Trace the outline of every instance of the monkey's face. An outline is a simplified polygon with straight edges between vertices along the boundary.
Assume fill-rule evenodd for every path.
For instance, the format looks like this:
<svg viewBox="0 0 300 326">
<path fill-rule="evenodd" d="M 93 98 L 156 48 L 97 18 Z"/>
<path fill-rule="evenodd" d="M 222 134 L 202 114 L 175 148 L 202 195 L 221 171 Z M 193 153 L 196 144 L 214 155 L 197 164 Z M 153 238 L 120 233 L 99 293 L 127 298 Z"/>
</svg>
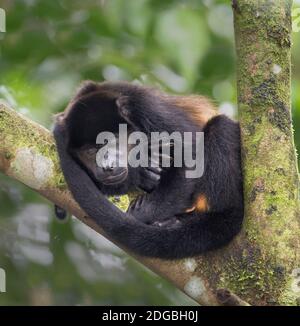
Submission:
<svg viewBox="0 0 300 326">
<path fill-rule="evenodd" d="M 121 151 L 114 146 L 110 147 L 111 146 L 106 145 L 102 147 L 90 146 L 87 145 L 77 151 L 77 155 L 82 164 L 83 164 L 92 175 L 92 177 L 104 185 L 111 186 L 122 184 L 127 179 L 128 173 L 128 166 L 120 166 L 120 164 L 123 154 Z"/>
</svg>

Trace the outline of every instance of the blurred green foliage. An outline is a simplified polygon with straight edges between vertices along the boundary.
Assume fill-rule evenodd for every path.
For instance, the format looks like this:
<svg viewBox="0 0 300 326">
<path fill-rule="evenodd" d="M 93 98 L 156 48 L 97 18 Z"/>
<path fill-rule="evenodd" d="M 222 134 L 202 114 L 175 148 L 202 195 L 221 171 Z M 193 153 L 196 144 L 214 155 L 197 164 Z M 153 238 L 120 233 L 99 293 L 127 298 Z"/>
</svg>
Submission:
<svg viewBox="0 0 300 326">
<path fill-rule="evenodd" d="M 228 1 L 210 0 L 88 0 L 84 1 L 74 0 L 2 0 L 0 5 L 7 13 L 7 33 L 0 33 L 0 98 L 19 111 L 49 128 L 52 123 L 52 115 L 64 108 L 80 82 L 85 79 L 102 80 L 130 80 L 160 87 L 169 92 L 180 93 L 203 93 L 213 98 L 223 112 L 234 115 L 236 110 L 235 63 L 234 41 L 231 9 Z M 62 224 L 54 220 L 51 205 L 38 195 L 16 182 L 0 175 L 0 267 L 5 269 L 7 276 L 7 293 L 0 293 L 0 304 L 152 304 L 190 304 L 191 301 L 165 281 L 148 271 L 94 232 L 74 219 Z M 300 33 L 293 33 L 293 109 L 296 145 L 300 146 Z M 300 0 L 294 5 L 300 7 Z"/>
</svg>

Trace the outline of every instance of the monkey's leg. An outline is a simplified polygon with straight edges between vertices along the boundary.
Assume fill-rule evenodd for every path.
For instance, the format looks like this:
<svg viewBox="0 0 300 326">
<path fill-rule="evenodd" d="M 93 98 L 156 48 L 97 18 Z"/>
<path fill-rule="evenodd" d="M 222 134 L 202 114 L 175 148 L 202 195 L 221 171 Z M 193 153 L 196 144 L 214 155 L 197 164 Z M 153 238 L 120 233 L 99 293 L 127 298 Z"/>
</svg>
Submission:
<svg viewBox="0 0 300 326">
<path fill-rule="evenodd" d="M 192 206 L 192 192 L 194 187 L 191 180 L 187 182 L 181 172 L 175 175 L 163 177 L 161 183 L 149 194 L 140 196 L 131 203 L 128 209 L 128 213 L 132 214 L 136 218 L 148 224 L 152 224 L 156 221 L 162 222 L 175 217 L 177 215 L 184 214 L 187 208 Z"/>
</svg>

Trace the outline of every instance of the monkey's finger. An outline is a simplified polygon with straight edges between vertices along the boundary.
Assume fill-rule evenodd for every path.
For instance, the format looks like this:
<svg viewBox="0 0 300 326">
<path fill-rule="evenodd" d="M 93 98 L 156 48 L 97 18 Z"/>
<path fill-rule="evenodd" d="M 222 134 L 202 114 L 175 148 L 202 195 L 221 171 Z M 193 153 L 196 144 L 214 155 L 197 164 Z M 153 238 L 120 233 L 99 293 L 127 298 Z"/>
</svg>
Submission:
<svg viewBox="0 0 300 326">
<path fill-rule="evenodd" d="M 162 172 L 162 168 L 158 167 L 152 167 L 150 166 L 146 168 L 146 170 L 156 174 L 160 174 Z"/>
<path fill-rule="evenodd" d="M 159 182 L 161 175 L 160 177 L 160 172 L 153 170 L 148 169 L 144 169 L 141 173 L 141 177 L 142 177 L 144 183 L 148 183 L 146 182 L 150 181 L 155 183 Z"/>
<path fill-rule="evenodd" d="M 151 144 L 150 143 L 149 150 L 154 151 L 162 151 L 164 149 L 173 148 L 175 145 L 176 144 L 172 141 L 166 141 L 162 140 L 164 141 L 156 142 L 156 141 Z"/>
<path fill-rule="evenodd" d="M 159 166 L 162 164 L 159 164 L 160 162 L 165 161 L 172 163 L 173 161 L 173 157 L 167 154 L 159 152 L 153 152 L 155 153 L 151 153 L 150 165 L 153 166 Z"/>
<path fill-rule="evenodd" d="M 169 155 L 161 153 L 160 152 L 159 158 L 161 159 L 170 160 L 171 163 L 173 160 L 173 158 Z"/>
<path fill-rule="evenodd" d="M 148 181 L 148 183 L 138 187 L 143 191 L 147 193 L 149 193 L 153 191 L 157 185 L 157 183 L 152 183 Z"/>
<path fill-rule="evenodd" d="M 144 199 L 144 196 L 142 195 L 138 197 L 136 201 L 135 207 L 137 208 L 141 207 Z"/>
<path fill-rule="evenodd" d="M 139 196 L 133 200 L 130 204 L 127 211 L 129 212 L 130 211 L 134 210 L 136 208 L 138 201 L 139 200 L 141 196 Z"/>
<path fill-rule="evenodd" d="M 129 118 L 129 109 L 128 111 L 129 105 L 129 97 L 127 96 L 121 96 L 116 100 L 116 104 L 119 110 L 120 115 L 126 120 Z"/>
<path fill-rule="evenodd" d="M 154 173 L 150 171 L 145 171 L 143 175 L 142 177 L 141 175 L 141 186 L 143 186 L 147 188 L 155 187 L 160 181 L 161 176 L 159 175 L 161 174 Z"/>
<path fill-rule="evenodd" d="M 161 171 L 161 169 L 157 170 L 159 169 L 152 168 L 154 169 L 147 168 L 145 172 L 144 172 L 148 178 L 149 178 L 155 181 L 159 181 L 161 176 L 160 177 Z"/>
<path fill-rule="evenodd" d="M 118 108 L 122 108 L 126 106 L 128 104 L 129 100 L 129 96 L 123 95 L 122 95 L 118 97 L 116 101 L 116 106 L 117 104 Z"/>
</svg>

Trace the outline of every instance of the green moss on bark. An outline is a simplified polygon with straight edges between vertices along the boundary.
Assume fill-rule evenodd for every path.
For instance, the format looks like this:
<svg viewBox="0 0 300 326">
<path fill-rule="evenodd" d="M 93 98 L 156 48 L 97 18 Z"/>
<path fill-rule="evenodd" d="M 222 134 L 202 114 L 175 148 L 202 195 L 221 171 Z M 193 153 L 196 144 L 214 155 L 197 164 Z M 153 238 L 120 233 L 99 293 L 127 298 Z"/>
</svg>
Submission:
<svg viewBox="0 0 300 326">
<path fill-rule="evenodd" d="M 248 0 L 235 1 L 235 22 L 237 53 L 238 60 L 237 67 L 239 103 L 239 112 L 241 124 L 243 148 L 242 152 L 244 176 L 245 210 L 246 217 L 245 228 L 249 241 L 259 249 L 258 255 L 252 259 L 251 267 L 252 273 L 247 266 L 242 280 L 250 280 L 241 286 L 241 290 L 251 292 L 251 285 L 265 297 L 265 304 L 296 304 L 298 293 L 293 293 L 290 287 L 291 271 L 300 265 L 299 250 L 300 229 L 299 224 L 299 203 L 298 199 L 299 183 L 291 120 L 290 97 L 290 66 L 291 1 L 282 0 L 270 1 Z M 235 281 L 237 291 L 240 278 Z"/>
<path fill-rule="evenodd" d="M 9 169 L 14 167 L 14 160 L 18 152 L 23 149 L 29 149 L 38 155 L 50 160 L 53 164 L 53 172 L 47 183 L 42 186 L 44 188 L 51 188 L 55 187 L 62 191 L 68 190 L 65 182 L 64 177 L 60 169 L 56 148 L 53 137 L 42 127 L 29 120 L 24 121 L 24 117 L 20 116 L 14 111 L 8 109 L 0 104 L 0 140 L 3 148 L 5 148 L 5 153 L 0 157 L 6 162 L 1 162 L 4 172 L 8 172 Z M 124 211 L 127 209 L 129 202 L 128 196 L 121 196 L 116 198 L 112 196 L 110 199 L 115 205 Z"/>
</svg>

